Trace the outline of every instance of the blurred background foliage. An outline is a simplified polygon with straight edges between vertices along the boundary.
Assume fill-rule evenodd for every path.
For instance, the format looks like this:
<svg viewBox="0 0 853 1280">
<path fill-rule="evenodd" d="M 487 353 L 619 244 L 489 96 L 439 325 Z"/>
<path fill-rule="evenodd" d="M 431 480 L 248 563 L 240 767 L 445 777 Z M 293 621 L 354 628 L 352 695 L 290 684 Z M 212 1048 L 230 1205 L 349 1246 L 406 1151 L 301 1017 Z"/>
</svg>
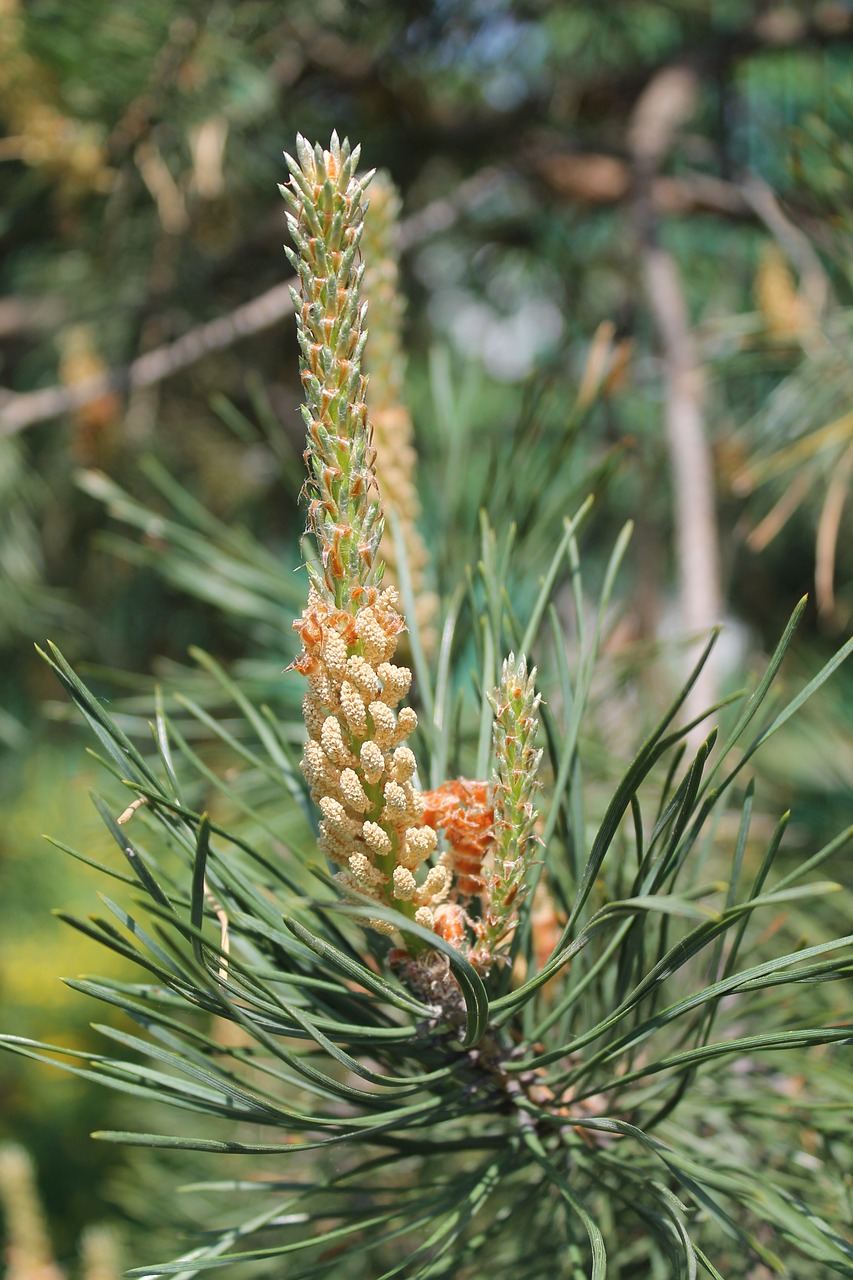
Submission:
<svg viewBox="0 0 853 1280">
<path fill-rule="evenodd" d="M 402 193 L 408 395 L 418 439 L 423 526 L 438 591 L 445 595 L 478 553 L 480 508 L 498 525 L 517 519 L 520 565 L 543 565 L 560 522 L 592 487 L 599 493 L 584 545 L 593 567 L 627 516 L 637 523 L 608 644 L 609 677 L 597 750 L 605 780 L 610 752 L 626 759 L 645 705 L 667 687 L 668 643 L 698 623 L 685 611 L 678 468 L 664 424 L 677 381 L 679 341 L 689 344 L 704 445 L 712 462 L 714 565 L 706 596 L 729 621 L 723 691 L 754 667 L 805 590 L 815 591 L 786 680 L 792 692 L 851 629 L 853 544 L 847 495 L 853 475 L 853 59 L 853 9 L 847 1 L 717 0 L 426 0 L 232 0 L 200 5 L 189 0 L 0 0 L 0 785 L 5 813 L 0 848 L 0 992 L 5 1030 L 78 1045 L 93 1043 L 87 1006 L 56 981 L 91 964 L 87 946 L 48 915 L 52 906 L 91 908 L 95 874 L 39 841 L 68 831 L 97 860 L 106 839 L 84 796 L 93 774 L 31 641 L 49 635 L 92 676 L 128 729 L 145 733 L 153 677 L 215 711 L 217 684 L 186 657 L 190 645 L 207 649 L 253 693 L 297 715 L 299 692 L 279 675 L 295 651 L 289 623 L 305 589 L 299 566 L 301 447 L 296 337 L 286 298 L 281 153 L 298 132 L 323 139 L 335 128 L 362 143 L 365 163 L 389 169 Z M 116 1102 L 15 1060 L 0 1062 L 0 1135 L 24 1143 L 35 1160 L 60 1259 L 68 1263 L 95 1201 L 132 1223 L 134 1198 L 122 1159 L 80 1139 Z M 853 687 L 845 673 L 764 756 L 770 808 L 793 805 L 796 838 L 806 847 L 850 821 Z M 674 334 L 657 314 L 646 268 L 659 248 L 674 267 L 685 307 Z M 640 129 L 659 88 L 661 141 Z"/>
</svg>

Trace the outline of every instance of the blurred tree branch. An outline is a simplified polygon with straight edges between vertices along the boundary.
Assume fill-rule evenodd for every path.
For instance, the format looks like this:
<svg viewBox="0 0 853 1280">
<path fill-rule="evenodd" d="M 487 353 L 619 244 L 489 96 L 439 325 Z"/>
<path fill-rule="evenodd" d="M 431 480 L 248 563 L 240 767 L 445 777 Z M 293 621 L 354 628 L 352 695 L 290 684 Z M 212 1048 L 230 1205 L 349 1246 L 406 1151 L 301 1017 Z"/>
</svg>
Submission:
<svg viewBox="0 0 853 1280">
<path fill-rule="evenodd" d="M 128 365 L 71 386 L 58 385 L 32 392 L 5 395 L 0 401 L 0 436 L 14 434 L 28 427 L 87 405 L 107 392 L 133 390 L 150 387 L 194 364 L 206 356 L 229 347 L 241 339 L 273 327 L 292 312 L 293 306 L 290 290 L 296 282 L 290 278 L 221 317 L 192 329 L 173 342 L 159 346 L 138 357 Z M 488 167 L 459 186 L 453 196 L 437 200 L 409 218 L 401 226 L 402 247 L 410 247 L 447 228 L 489 189 L 502 179 L 501 171 Z"/>
<path fill-rule="evenodd" d="M 654 179 L 674 142 L 677 131 L 692 116 L 699 82 L 692 68 L 683 65 L 664 68 L 650 83 L 637 103 L 629 124 L 628 140 L 633 158 L 636 228 L 640 244 L 646 296 L 662 351 L 665 392 L 665 423 L 672 478 L 675 543 L 681 624 L 700 649 L 712 628 L 720 621 L 722 605 L 713 461 L 703 422 L 704 379 L 690 328 L 689 314 L 675 258 L 660 244 L 658 211 L 653 194 Z M 710 663 L 703 668 L 685 703 L 685 718 L 693 720 L 716 701 L 716 683 Z"/>
<path fill-rule="evenodd" d="M 217 351 L 226 349 L 241 339 L 275 326 L 293 311 L 289 290 L 293 281 L 278 284 L 225 315 L 194 328 L 171 343 L 160 345 L 123 367 L 71 387 L 58 385 L 36 391 L 16 394 L 0 389 L 0 435 L 9 435 L 84 406 L 106 392 L 130 390 L 153 386 Z M 758 200 L 757 186 L 748 193 L 739 185 L 699 173 L 675 178 L 652 173 L 648 175 L 646 202 L 655 215 L 711 212 L 726 218 L 767 221 L 767 192 Z M 560 198 L 592 205 L 620 203 L 633 198 L 632 165 L 611 155 L 550 152 L 536 156 L 531 168 Z M 401 248 L 407 249 L 447 229 L 485 192 L 510 172 L 489 166 L 472 175 L 451 197 L 437 199 L 401 224 Z M 2 317 L 22 315 L 30 308 L 22 301 L 20 310 L 15 299 L 3 300 Z M 0 325 L 0 335 L 11 330 Z"/>
<path fill-rule="evenodd" d="M 394 36 L 378 51 L 361 42 L 348 41 L 301 14 L 288 17 L 276 37 L 284 51 L 275 79 L 286 85 L 332 68 L 351 89 L 362 86 L 407 122 L 409 144 L 482 159 L 495 137 L 520 136 L 524 141 L 517 167 L 536 174 L 558 197 L 594 205 L 634 200 L 637 156 L 631 143 L 629 155 L 536 149 L 534 130 L 554 127 L 546 118 L 553 95 L 534 83 L 523 100 L 507 111 L 469 108 L 463 114 L 425 99 L 422 78 L 393 75 Z M 0 435 L 12 434 L 82 406 L 107 392 L 153 386 L 209 355 L 279 323 L 291 310 L 288 283 L 278 285 L 229 312 L 141 355 L 127 365 L 72 387 L 58 385 L 20 394 L 0 389 Z M 842 4 L 824 3 L 807 15 L 774 4 L 734 30 L 722 31 L 695 15 L 681 32 L 682 68 L 699 81 L 718 77 L 740 59 L 773 50 L 853 41 L 853 12 Z M 769 209 L 767 193 L 703 173 L 668 175 L 661 172 L 663 153 L 656 164 L 646 164 L 641 204 L 653 220 L 668 214 L 710 213 L 726 219 L 764 220 L 790 253 L 794 241 L 780 232 L 782 211 Z M 198 40 L 201 28 L 193 17 L 175 19 L 142 93 L 132 100 L 108 136 L 107 149 L 112 160 L 130 151 L 146 134 L 164 84 L 171 82 Z M 672 68 L 652 59 L 630 70 L 602 79 L 581 76 L 573 97 L 573 116 L 579 132 L 590 119 L 624 120 L 632 110 L 632 128 L 649 93 Z M 403 226 L 406 246 L 451 224 L 464 206 L 467 191 L 477 191 L 492 180 L 494 171 L 489 168 L 472 177 L 455 198 L 431 205 Z M 16 310 L 16 298 L 3 303 L 8 315 Z M 141 152 L 152 178 L 151 152 Z M 809 277 L 819 289 L 819 274 L 809 268 Z"/>
<path fill-rule="evenodd" d="M 561 198 L 592 205 L 620 204 L 632 196 L 633 176 L 631 164 L 623 158 L 599 152 L 587 153 L 549 152 L 536 162 L 536 171 L 545 183 Z M 656 212 L 663 215 L 678 214 L 710 213 L 735 220 L 756 221 L 756 210 L 739 185 L 707 174 L 696 173 L 677 177 L 656 174 L 651 176 L 649 184 L 649 200 Z"/>
<path fill-rule="evenodd" d="M 809 238 L 787 217 L 770 187 L 754 174 L 742 184 L 744 198 L 777 241 L 781 249 L 797 272 L 803 300 L 813 319 L 817 320 L 825 310 L 830 298 L 830 288 L 828 276 Z"/>
</svg>

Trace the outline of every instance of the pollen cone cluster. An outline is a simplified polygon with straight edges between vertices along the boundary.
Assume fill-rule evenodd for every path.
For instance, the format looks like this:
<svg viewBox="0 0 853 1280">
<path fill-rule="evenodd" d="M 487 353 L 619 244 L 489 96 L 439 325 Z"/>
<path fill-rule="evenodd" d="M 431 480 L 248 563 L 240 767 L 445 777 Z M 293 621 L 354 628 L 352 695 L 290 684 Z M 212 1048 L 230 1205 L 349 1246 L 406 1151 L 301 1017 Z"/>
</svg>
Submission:
<svg viewBox="0 0 853 1280">
<path fill-rule="evenodd" d="M 398 706 L 410 687 L 411 671 L 392 662 L 403 625 L 394 588 L 368 588 L 356 613 L 335 609 L 312 588 L 307 608 L 296 625 L 304 647 L 294 666 L 309 679 L 303 707 L 308 734 L 301 767 L 323 816 L 320 826 L 320 847 L 327 857 L 342 868 L 337 876 L 343 887 L 395 907 L 426 928 L 434 926 L 434 909 L 447 893 L 449 874 L 443 865 L 433 867 L 419 880 L 418 872 L 438 844 L 435 830 L 423 824 L 424 799 L 415 782 L 416 760 L 406 741 L 418 722 L 414 710 Z M 389 924 L 377 919 L 371 925 L 382 932 L 394 932 Z"/>
<path fill-rule="evenodd" d="M 303 708 L 308 735 L 301 767 L 320 811 L 320 848 L 341 870 L 337 876 L 344 889 L 395 908 L 424 927 L 433 928 L 434 909 L 447 893 L 449 874 L 443 865 L 423 869 L 437 845 L 436 831 L 423 823 L 424 801 L 416 783 L 417 760 L 405 742 L 418 723 L 413 709 L 399 706 L 411 683 L 410 669 L 393 663 L 399 636 L 405 628 L 394 587 L 379 588 L 381 573 L 376 557 L 384 522 L 376 483 L 372 434 L 365 404 L 366 381 L 360 369 L 365 338 L 359 254 L 365 205 L 364 193 L 371 176 L 355 177 L 359 151 L 333 134 L 328 151 L 297 139 L 297 159 L 286 157 L 292 178 L 282 192 L 289 208 L 288 222 L 296 249 L 290 256 L 299 275 L 302 296 L 294 294 L 302 359 L 308 467 L 309 529 L 317 539 L 322 571 L 313 566 L 308 604 L 295 625 L 303 647 L 293 666 L 309 680 Z M 377 917 L 371 925 L 380 932 L 393 933 L 393 926 Z"/>
<path fill-rule="evenodd" d="M 404 546 L 422 644 L 427 653 L 434 648 L 437 638 L 434 624 L 437 613 L 437 597 L 426 588 L 428 552 L 418 527 L 420 508 L 415 479 L 417 462 L 411 416 L 404 400 L 406 359 L 401 339 L 405 311 L 399 281 L 398 225 L 400 208 L 399 194 L 389 176 L 381 171 L 373 176 L 361 247 L 365 262 L 363 293 L 369 304 L 369 335 L 365 350 L 365 363 L 369 376 L 367 399 L 376 450 L 376 472 L 384 508 L 395 512 Z M 398 554 L 390 529 L 386 529 L 379 552 L 386 563 L 386 581 L 399 582 Z"/>
<path fill-rule="evenodd" d="M 406 742 L 418 723 L 414 710 L 402 704 L 411 684 L 411 670 L 393 661 L 404 625 L 394 584 L 381 587 L 384 564 L 377 557 L 384 529 L 372 428 L 366 405 L 367 384 L 361 368 L 366 339 L 362 301 L 365 192 L 372 175 L 357 178 L 358 151 L 333 134 L 328 151 L 297 138 L 297 158 L 287 157 L 291 181 L 282 189 L 295 250 L 288 253 L 299 274 L 300 292 L 294 291 L 305 402 L 308 528 L 316 538 L 321 563 L 308 566 L 311 584 L 307 606 L 294 625 L 303 646 L 293 665 L 308 681 L 303 707 L 307 735 L 301 767 L 321 815 L 319 849 L 340 868 L 337 878 L 345 891 L 393 909 L 443 937 L 486 973 L 511 939 L 535 842 L 532 796 L 541 753 L 535 751 L 538 697 L 524 660 L 508 659 L 495 699 L 494 754 L 499 767 L 493 784 L 457 778 L 425 796 L 417 787 L 417 760 Z M 386 430 L 380 437 L 384 498 L 398 506 L 413 579 L 426 559 L 414 522 L 417 512 L 410 420 L 401 405 L 403 373 L 396 257 L 392 247 L 397 201 L 393 187 L 380 185 L 373 223 L 374 386 L 373 413 Z M 381 933 L 395 931 L 378 913 L 370 925 Z M 446 847 L 433 865 L 441 831 Z"/>
<path fill-rule="evenodd" d="M 434 911 L 436 932 L 464 955 L 479 972 L 486 974 L 506 956 L 519 919 L 519 911 L 530 886 L 530 874 L 538 841 L 535 830 L 538 816 L 534 801 L 542 752 L 535 749 L 540 698 L 535 689 L 535 669 L 528 674 L 526 660 L 510 655 L 503 665 L 501 683 L 490 698 L 494 710 L 493 751 L 497 768 L 491 784 L 462 778 L 452 780 L 425 794 L 424 822 L 442 832 L 448 846 L 440 861 L 448 870 L 450 885 L 446 900 Z"/>
</svg>

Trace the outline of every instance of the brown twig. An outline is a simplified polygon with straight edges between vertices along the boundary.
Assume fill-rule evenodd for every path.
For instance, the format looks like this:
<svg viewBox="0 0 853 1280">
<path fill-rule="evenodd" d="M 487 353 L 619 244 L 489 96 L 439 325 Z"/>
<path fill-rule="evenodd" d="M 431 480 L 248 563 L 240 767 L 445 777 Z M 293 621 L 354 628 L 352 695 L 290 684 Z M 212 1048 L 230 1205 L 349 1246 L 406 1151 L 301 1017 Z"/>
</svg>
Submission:
<svg viewBox="0 0 853 1280">
<path fill-rule="evenodd" d="M 853 466 L 853 444 L 846 449 L 834 470 L 826 493 L 818 524 L 815 551 L 815 577 L 816 601 L 819 614 L 826 618 L 831 617 L 835 610 L 834 579 L 836 552 L 842 515 L 848 494 Z"/>
<path fill-rule="evenodd" d="M 775 194 L 769 186 L 754 174 L 741 183 L 741 189 L 744 199 L 775 238 L 779 246 L 799 276 L 802 299 L 815 322 L 826 309 L 830 296 L 829 278 L 808 237 L 785 214 Z"/>
<path fill-rule="evenodd" d="M 147 803 L 147 798 L 143 796 L 136 799 L 128 806 L 116 820 L 118 825 L 125 825 L 138 809 Z"/>
<path fill-rule="evenodd" d="M 205 899 L 211 907 L 220 925 L 220 949 L 222 953 L 219 970 L 219 977 L 222 981 L 226 981 L 228 977 L 228 961 L 230 954 L 229 918 L 225 910 L 212 893 L 205 877 L 203 889 Z"/>
<path fill-rule="evenodd" d="M 765 549 L 781 531 L 805 499 L 815 480 L 815 476 L 807 471 L 802 471 L 797 473 L 773 507 L 750 532 L 745 541 L 752 552 L 759 553 Z"/>
</svg>

